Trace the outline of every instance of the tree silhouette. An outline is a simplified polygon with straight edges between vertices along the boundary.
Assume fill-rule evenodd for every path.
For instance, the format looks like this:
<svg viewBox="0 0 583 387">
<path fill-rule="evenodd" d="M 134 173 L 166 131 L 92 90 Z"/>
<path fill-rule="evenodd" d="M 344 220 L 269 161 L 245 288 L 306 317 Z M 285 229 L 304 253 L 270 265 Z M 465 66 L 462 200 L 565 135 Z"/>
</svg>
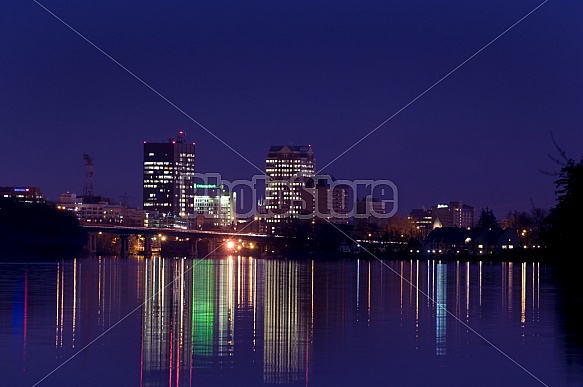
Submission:
<svg viewBox="0 0 583 387">
<path fill-rule="evenodd" d="M 498 226 L 498 222 L 492 210 L 488 208 L 484 209 L 482 209 L 480 215 L 478 223 L 478 227 L 491 228 L 499 227 Z"/>
<path fill-rule="evenodd" d="M 569 159 L 564 166 L 560 169 L 559 177 L 555 182 L 557 189 L 555 192 L 557 196 L 556 201 L 556 207 L 552 209 L 550 214 L 547 218 L 547 222 L 549 227 L 545 236 L 544 240 L 549 247 L 555 250 L 566 251 L 573 251 L 575 247 L 575 241 L 581 236 L 579 224 L 583 216 L 583 158 L 577 164 L 573 159 Z"/>
</svg>

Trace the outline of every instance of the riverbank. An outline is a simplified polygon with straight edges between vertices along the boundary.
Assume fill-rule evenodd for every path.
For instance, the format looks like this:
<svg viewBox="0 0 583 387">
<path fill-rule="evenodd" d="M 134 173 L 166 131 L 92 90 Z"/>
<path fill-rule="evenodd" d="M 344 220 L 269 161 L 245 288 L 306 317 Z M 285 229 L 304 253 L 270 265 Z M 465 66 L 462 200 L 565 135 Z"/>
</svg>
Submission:
<svg viewBox="0 0 583 387">
<path fill-rule="evenodd" d="M 71 214 L 56 209 L 52 206 L 42 203 L 27 203 L 10 199 L 0 198 L 0 260 L 13 260 L 16 255 L 23 260 L 29 257 L 34 260 L 40 257 L 44 259 L 61 259 L 75 256 L 81 253 L 87 237 L 85 231 L 80 227 L 76 218 Z"/>
</svg>

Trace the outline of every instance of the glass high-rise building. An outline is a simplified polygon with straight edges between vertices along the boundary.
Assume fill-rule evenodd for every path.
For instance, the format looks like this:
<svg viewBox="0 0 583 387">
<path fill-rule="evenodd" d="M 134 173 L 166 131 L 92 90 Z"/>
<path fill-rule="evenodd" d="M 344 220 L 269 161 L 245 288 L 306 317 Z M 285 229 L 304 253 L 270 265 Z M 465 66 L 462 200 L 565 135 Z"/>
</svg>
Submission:
<svg viewBox="0 0 583 387">
<path fill-rule="evenodd" d="M 167 217 L 185 217 L 194 214 L 194 197 L 195 189 L 194 185 L 195 161 L 195 143 L 185 143 L 185 133 L 180 131 L 177 137 L 165 143 L 152 143 L 144 142 L 143 185 L 143 208 L 150 213 L 156 213 L 160 216 Z"/>
</svg>

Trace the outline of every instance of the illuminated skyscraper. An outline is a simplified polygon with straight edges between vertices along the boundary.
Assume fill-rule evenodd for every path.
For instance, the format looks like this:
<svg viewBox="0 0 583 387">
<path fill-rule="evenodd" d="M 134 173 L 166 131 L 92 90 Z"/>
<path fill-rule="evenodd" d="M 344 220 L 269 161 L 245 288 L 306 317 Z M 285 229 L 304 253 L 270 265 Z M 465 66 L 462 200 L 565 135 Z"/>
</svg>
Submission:
<svg viewBox="0 0 583 387">
<path fill-rule="evenodd" d="M 185 143 L 185 133 L 180 131 L 175 139 L 171 139 L 166 143 L 144 143 L 143 209 L 151 213 L 156 213 L 164 217 L 184 217 L 194 214 L 194 201 L 195 143 Z"/>
<path fill-rule="evenodd" d="M 267 231 L 271 233 L 275 231 L 276 223 L 281 223 L 282 219 L 292 219 L 297 218 L 308 208 L 314 208 L 312 203 L 306 204 L 302 198 L 307 182 L 315 176 L 315 158 L 310 145 L 304 146 L 287 146 L 272 146 L 269 151 L 266 160 L 266 193 L 265 208 L 268 214 L 267 221 L 270 225 Z"/>
</svg>

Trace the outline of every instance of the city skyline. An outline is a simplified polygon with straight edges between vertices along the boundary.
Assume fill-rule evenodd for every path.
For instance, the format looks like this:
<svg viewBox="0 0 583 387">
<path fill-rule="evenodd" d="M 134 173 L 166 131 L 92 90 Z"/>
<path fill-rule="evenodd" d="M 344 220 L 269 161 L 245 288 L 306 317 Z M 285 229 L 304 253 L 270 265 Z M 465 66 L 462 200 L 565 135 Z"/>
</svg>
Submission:
<svg viewBox="0 0 583 387">
<path fill-rule="evenodd" d="M 486 48 L 487 44 L 542 3 L 523 1 L 509 5 L 503 2 L 455 3 L 440 5 L 328 3 L 231 5 L 178 3 L 135 6 L 106 2 L 95 5 L 73 6 L 63 2 L 41 4 L 262 170 L 266 151 L 272 145 L 312 144 L 320 166 L 326 165 L 482 48 L 481 52 L 336 161 L 322 171 L 344 179 L 390 179 L 399 188 L 399 213 L 405 215 L 411 210 L 457 199 L 478 208 L 490 207 L 499 217 L 511 210 L 528 210 L 532 204 L 546 209 L 554 205 L 554 177 L 540 172 L 560 169 L 546 155 L 556 153 L 550 132 L 569 157 L 579 160 L 583 141 L 581 101 L 583 97 L 583 54 L 576 44 L 583 35 L 580 19 L 583 6 L 577 2 L 546 3 Z M 38 186 L 50 200 L 56 200 L 63 191 L 82 192 L 84 171 L 83 153 L 95 159 L 95 193 L 119 201 L 125 193 L 133 206 L 141 205 L 143 141 L 162 142 L 182 129 L 197 146 L 197 172 L 219 171 L 226 179 L 249 179 L 260 171 L 154 93 L 35 2 L 12 4 L 0 18 L 0 46 L 5 54 L 0 62 L 2 148 L 0 186 Z"/>
</svg>

